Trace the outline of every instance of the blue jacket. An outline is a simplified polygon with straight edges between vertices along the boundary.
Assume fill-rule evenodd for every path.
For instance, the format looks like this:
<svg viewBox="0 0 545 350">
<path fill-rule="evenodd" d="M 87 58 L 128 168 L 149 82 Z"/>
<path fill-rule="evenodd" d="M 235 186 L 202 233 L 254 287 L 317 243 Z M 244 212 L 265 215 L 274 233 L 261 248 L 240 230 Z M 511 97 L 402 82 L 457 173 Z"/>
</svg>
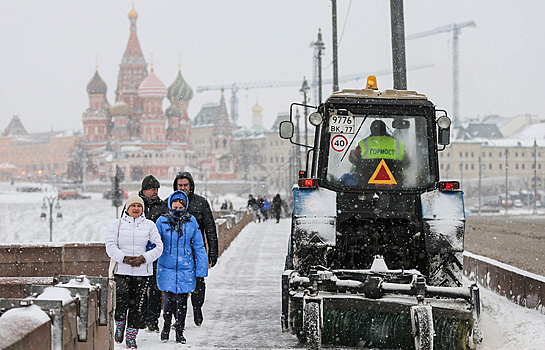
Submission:
<svg viewBox="0 0 545 350">
<path fill-rule="evenodd" d="M 159 290 L 164 291 L 168 291 L 176 294 L 189 293 L 194 291 L 196 282 L 196 277 L 206 277 L 208 273 L 208 259 L 204 245 L 203 236 L 199 230 L 196 219 L 184 210 L 178 213 L 172 210 L 172 201 L 178 198 L 182 199 L 188 203 L 187 195 L 181 191 L 176 191 L 169 196 L 167 201 L 169 209 L 169 213 L 163 215 L 157 219 L 156 225 L 163 242 L 163 254 L 158 258 L 157 271 L 157 285 Z"/>
</svg>

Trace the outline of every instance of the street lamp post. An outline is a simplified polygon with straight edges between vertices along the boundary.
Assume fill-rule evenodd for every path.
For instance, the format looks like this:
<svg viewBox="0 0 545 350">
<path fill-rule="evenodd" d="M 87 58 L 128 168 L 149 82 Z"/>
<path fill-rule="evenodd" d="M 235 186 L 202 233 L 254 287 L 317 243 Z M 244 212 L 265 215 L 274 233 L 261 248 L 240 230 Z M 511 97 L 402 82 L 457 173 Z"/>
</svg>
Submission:
<svg viewBox="0 0 545 350">
<path fill-rule="evenodd" d="M 50 242 L 52 242 L 53 222 L 53 208 L 57 209 L 57 218 L 62 219 L 62 214 L 60 211 L 61 208 L 59 202 L 59 198 L 55 196 L 44 196 L 43 199 L 42 211 L 41 215 L 41 219 L 45 220 L 47 217 L 46 211 L 49 206 L 49 224 L 50 238 Z M 54 206 L 56 200 L 56 203 L 55 208 Z M 46 202 L 46 200 L 48 205 L 47 207 Z"/>
<path fill-rule="evenodd" d="M 304 111 L 304 120 L 305 126 L 304 124 L 305 136 L 305 145 L 308 145 L 308 127 L 307 123 L 308 113 L 308 109 L 307 105 L 308 101 L 307 97 L 307 93 L 310 88 L 307 81 L 305 77 L 303 81 L 302 86 L 299 91 L 303 93 L 303 97 Z"/>
<path fill-rule="evenodd" d="M 482 189 L 481 184 L 482 186 L 482 168 L 481 157 L 480 155 L 478 159 L 479 171 L 479 179 L 478 184 L 479 208 L 479 215 L 481 215 L 481 203 Z"/>
<path fill-rule="evenodd" d="M 300 116 L 299 111 L 297 108 L 295 117 L 296 119 L 296 147 L 295 145 L 296 151 L 296 156 L 297 172 L 301 170 L 301 150 L 299 145 L 300 143 Z"/>
<path fill-rule="evenodd" d="M 462 161 L 459 166 L 460 170 L 460 187 L 464 186 L 463 185 L 463 165 L 464 165 Z"/>
<path fill-rule="evenodd" d="M 508 149 L 506 149 L 505 152 L 505 177 L 506 181 L 505 186 L 505 215 L 508 215 L 509 198 L 508 193 Z"/>
<path fill-rule="evenodd" d="M 534 216 L 536 213 L 536 209 L 537 191 L 537 144 L 536 139 L 534 139 L 533 152 L 533 156 L 534 160 L 533 165 L 533 193 L 534 191 L 533 198 L 533 212 Z"/>
</svg>

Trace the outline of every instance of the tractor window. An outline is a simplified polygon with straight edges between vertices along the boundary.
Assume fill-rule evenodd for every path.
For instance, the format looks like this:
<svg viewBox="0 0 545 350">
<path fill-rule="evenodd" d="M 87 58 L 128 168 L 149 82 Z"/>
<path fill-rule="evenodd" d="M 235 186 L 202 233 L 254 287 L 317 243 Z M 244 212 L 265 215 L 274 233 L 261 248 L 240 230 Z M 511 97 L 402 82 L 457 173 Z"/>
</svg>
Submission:
<svg viewBox="0 0 545 350">
<path fill-rule="evenodd" d="M 372 115 L 354 115 L 354 133 L 335 133 L 333 129 L 329 134 L 329 154 L 327 170 L 327 181 L 343 187 L 350 187 L 362 189 L 391 188 L 410 189 L 428 186 L 432 182 L 429 165 L 428 136 L 426 120 L 423 116 L 402 116 L 388 117 Z"/>
</svg>

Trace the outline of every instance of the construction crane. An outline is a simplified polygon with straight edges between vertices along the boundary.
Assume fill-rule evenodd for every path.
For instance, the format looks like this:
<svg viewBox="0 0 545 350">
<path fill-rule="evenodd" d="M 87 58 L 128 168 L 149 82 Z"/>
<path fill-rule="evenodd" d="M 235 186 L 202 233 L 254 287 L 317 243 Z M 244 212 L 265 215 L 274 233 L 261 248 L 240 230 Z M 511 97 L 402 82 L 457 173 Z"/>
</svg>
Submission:
<svg viewBox="0 0 545 350">
<path fill-rule="evenodd" d="M 231 107 L 231 117 L 233 125 L 237 125 L 238 115 L 238 102 L 237 93 L 240 89 L 244 89 L 271 88 L 278 87 L 297 86 L 302 83 L 299 81 L 260 81 L 256 82 L 249 82 L 226 84 L 219 85 L 197 86 L 196 91 L 200 92 L 216 90 L 225 90 L 230 89 L 232 94 L 230 99 Z"/>
<path fill-rule="evenodd" d="M 265 81 L 247 82 L 216 85 L 209 85 L 197 86 L 196 91 L 199 92 L 219 90 L 231 90 L 231 97 L 230 101 L 231 105 L 231 118 L 233 125 L 237 125 L 238 117 L 238 101 L 237 92 L 241 89 L 247 90 L 251 89 L 266 88 L 289 87 L 302 85 L 302 81 L 294 81 Z M 392 70 L 380 70 L 380 71 L 356 73 L 344 75 L 339 77 L 339 82 L 344 82 L 356 80 L 366 80 L 368 75 L 380 76 L 385 75 L 392 74 Z M 414 70 L 433 67 L 433 64 L 424 64 L 411 66 L 407 70 Z M 333 79 L 325 79 L 321 82 L 324 84 L 333 84 Z"/>
<path fill-rule="evenodd" d="M 452 71 L 452 91 L 453 95 L 452 99 L 453 121 L 453 127 L 460 127 L 459 106 L 459 37 L 462 28 L 470 27 L 475 28 L 476 24 L 473 20 L 461 23 L 456 23 L 443 26 L 427 31 L 406 36 L 406 40 L 410 40 L 446 32 L 453 32 L 452 49 L 453 54 Z"/>
</svg>

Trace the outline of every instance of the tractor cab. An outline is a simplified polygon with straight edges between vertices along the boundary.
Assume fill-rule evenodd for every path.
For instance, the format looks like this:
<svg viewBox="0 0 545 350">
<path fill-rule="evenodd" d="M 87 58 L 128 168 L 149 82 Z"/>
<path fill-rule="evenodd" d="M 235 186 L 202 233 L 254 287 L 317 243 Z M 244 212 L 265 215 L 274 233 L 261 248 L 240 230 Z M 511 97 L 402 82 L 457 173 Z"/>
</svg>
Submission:
<svg viewBox="0 0 545 350">
<path fill-rule="evenodd" d="M 449 143 L 450 121 L 444 111 L 436 111 L 434 106 L 424 95 L 411 91 L 388 90 L 381 92 L 371 89 L 337 91 L 311 115 L 311 123 L 317 125 L 314 146 L 301 145 L 312 149 L 313 162 L 307 165 L 306 173 L 311 178 L 317 178 L 320 186 L 339 192 L 365 192 L 422 193 L 436 187 L 439 180 L 437 149 Z M 283 122 L 288 124 L 283 129 L 289 131 L 280 137 L 291 138 L 288 125 L 292 122 Z"/>
<path fill-rule="evenodd" d="M 373 79 L 366 89 L 336 91 L 307 117 L 315 129 L 313 146 L 294 142 L 294 124 L 292 120 L 294 106 L 312 107 L 296 103 L 291 105 L 290 120 L 280 124 L 280 136 L 308 149 L 306 169 L 300 171 L 300 178 L 293 188 L 293 209 L 291 231 L 282 282 L 282 330 L 293 332 L 312 349 L 318 349 L 321 343 L 354 345 L 362 343 L 369 347 L 424 350 L 433 348 L 468 349 L 481 341 L 479 289 L 476 285 L 463 287 L 462 277 L 465 221 L 463 195 L 458 182 L 439 182 L 439 153 L 450 141 L 450 120 L 444 111 L 436 109 L 426 96 L 413 91 L 377 90 Z M 379 332 L 376 321 L 381 324 Z"/>
</svg>

